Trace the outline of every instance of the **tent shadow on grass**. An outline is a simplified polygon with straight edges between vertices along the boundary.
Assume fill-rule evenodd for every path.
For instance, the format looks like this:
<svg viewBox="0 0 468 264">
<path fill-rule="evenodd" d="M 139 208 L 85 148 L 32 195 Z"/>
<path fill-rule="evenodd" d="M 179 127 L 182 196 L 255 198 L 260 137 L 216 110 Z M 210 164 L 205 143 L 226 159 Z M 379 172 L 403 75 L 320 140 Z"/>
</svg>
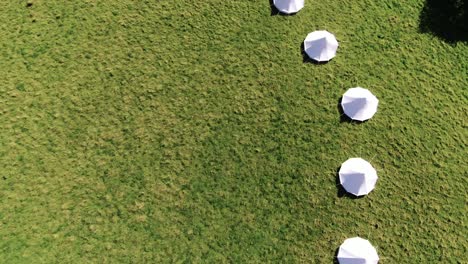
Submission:
<svg viewBox="0 0 468 264">
<path fill-rule="evenodd" d="M 352 194 L 347 192 L 341 184 L 340 182 L 339 175 L 339 171 L 341 167 L 342 166 L 338 167 L 335 173 L 335 182 L 337 189 L 337 196 L 340 198 L 346 197 L 350 199 L 360 199 L 364 197 L 366 195 L 360 196 L 356 196 Z"/>
<path fill-rule="evenodd" d="M 468 41 L 468 23 L 465 22 L 468 18 L 467 12 L 468 6 L 468 0 L 426 0 L 424 7 L 420 14 L 420 19 L 419 30 L 423 33 L 430 33 L 439 38 L 449 43 L 455 43 L 459 41 Z"/>
<path fill-rule="evenodd" d="M 269 1 L 271 12 L 270 14 L 271 16 L 280 15 L 281 13 L 275 6 L 273 2 L 273 0 L 269 0 Z"/>
<path fill-rule="evenodd" d="M 301 42 L 300 49 L 301 54 L 303 58 L 303 63 L 309 63 L 317 65 L 323 65 L 328 63 L 330 61 L 319 62 L 314 60 L 309 57 L 305 51 L 304 42 Z"/>
<path fill-rule="evenodd" d="M 297 14 L 298 13 L 294 13 L 288 14 L 280 12 L 276 7 L 273 2 L 273 0 L 269 0 L 270 7 L 271 11 L 270 15 L 273 16 L 279 15 L 282 16 L 293 16 Z"/>
<path fill-rule="evenodd" d="M 339 264 L 338 258 L 339 248 L 339 246 L 335 251 L 333 260 L 333 264 Z"/>
<path fill-rule="evenodd" d="M 343 97 L 340 97 L 337 104 L 338 111 L 340 115 L 340 123 L 346 123 L 361 124 L 367 122 L 368 120 L 363 121 L 355 120 L 354 120 L 350 118 L 345 114 L 341 104 L 342 102 Z"/>
</svg>

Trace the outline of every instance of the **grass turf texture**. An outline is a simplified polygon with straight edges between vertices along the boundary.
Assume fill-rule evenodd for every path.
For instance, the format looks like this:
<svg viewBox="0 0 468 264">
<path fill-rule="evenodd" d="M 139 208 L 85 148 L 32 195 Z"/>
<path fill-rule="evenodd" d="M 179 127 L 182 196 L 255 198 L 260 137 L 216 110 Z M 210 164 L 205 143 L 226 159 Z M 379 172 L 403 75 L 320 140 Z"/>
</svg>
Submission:
<svg viewBox="0 0 468 264">
<path fill-rule="evenodd" d="M 268 1 L 187 1 L 30 1 L 2 1 L 0 16 L 0 184 L 0 259 L 8 263 L 131 262 L 299 262 L 332 263 L 338 246 L 347 238 L 358 235 L 368 239 L 377 247 L 382 263 L 454 263 L 467 261 L 467 108 L 468 45 L 462 42 L 449 44 L 429 34 L 419 34 L 419 14 L 424 4 L 422 0 L 400 1 L 307 1 L 306 7 L 295 16 L 272 16 Z M 341 162 L 356 155 L 371 160 L 380 177 L 375 190 L 362 200 L 339 195 L 335 174 Z M 368 87 L 380 100 L 379 110 L 371 121 L 361 124 L 341 122 L 337 102 L 346 89 L 355 86 Z M 324 28 L 335 34 L 340 44 L 337 57 L 324 66 L 303 62 L 300 46 L 308 32 Z"/>
</svg>

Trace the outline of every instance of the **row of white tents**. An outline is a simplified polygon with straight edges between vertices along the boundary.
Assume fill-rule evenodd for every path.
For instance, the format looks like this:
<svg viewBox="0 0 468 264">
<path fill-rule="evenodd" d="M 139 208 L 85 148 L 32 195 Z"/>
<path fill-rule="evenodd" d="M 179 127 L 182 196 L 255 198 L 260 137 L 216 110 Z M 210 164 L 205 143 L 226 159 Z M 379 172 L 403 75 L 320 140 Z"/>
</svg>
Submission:
<svg viewBox="0 0 468 264">
<path fill-rule="evenodd" d="M 377 111 L 378 103 L 379 101 L 376 96 L 372 94 L 369 90 L 359 87 L 349 89 L 343 96 L 341 104 L 344 113 L 353 120 L 362 121 L 370 119 Z M 338 47 L 338 43 L 334 35 L 324 30 L 318 30 L 320 31 L 315 31 L 308 34 L 304 42 L 304 52 L 312 59 L 319 62 L 329 61 L 336 56 L 336 52 Z"/>
<path fill-rule="evenodd" d="M 371 191 L 374 189 L 378 178 L 375 168 L 367 161 L 361 158 L 351 158 L 342 163 L 339 172 L 339 177 L 340 183 L 347 192 L 357 196 L 367 195 Z M 346 239 L 340 247 L 338 253 L 337 258 L 340 264 L 378 264 L 379 258 L 376 250 L 369 241 L 359 237 Z"/>
<path fill-rule="evenodd" d="M 375 168 L 367 161 L 361 158 L 350 158 L 341 165 L 339 172 L 339 179 L 340 183 L 347 192 L 357 196 L 361 196 L 366 195 L 374 189 L 378 178 Z M 355 87 L 347 90 L 342 96 L 341 105 L 343 111 L 351 120 L 364 121 L 372 118 L 377 111 L 379 100 L 369 90 L 359 87 Z M 353 237 L 345 240 L 340 247 L 337 256 L 339 263 L 344 264 L 376 264 L 380 260 L 376 250 L 369 241 L 359 237 Z M 309 33 L 304 40 L 304 51 L 308 57 L 318 62 L 327 62 L 334 58 L 339 45 L 334 35 L 327 31 L 322 30 Z M 287 14 L 292 14 L 296 13 L 304 7 L 304 0 L 273 0 L 273 3 L 280 12 Z"/>
<path fill-rule="evenodd" d="M 377 112 L 378 100 L 369 90 L 359 87 L 348 89 L 348 91 L 343 95 L 341 105 L 343 110 L 346 115 L 353 120 L 362 121 L 370 119 Z M 304 41 L 304 50 L 308 57 L 318 62 L 324 62 L 329 61 L 336 56 L 336 52 L 339 45 L 334 35 L 327 31 L 323 30 L 320 30 L 309 33 Z M 275 0 L 278 1 L 292 1 L 290 0 Z"/>
</svg>

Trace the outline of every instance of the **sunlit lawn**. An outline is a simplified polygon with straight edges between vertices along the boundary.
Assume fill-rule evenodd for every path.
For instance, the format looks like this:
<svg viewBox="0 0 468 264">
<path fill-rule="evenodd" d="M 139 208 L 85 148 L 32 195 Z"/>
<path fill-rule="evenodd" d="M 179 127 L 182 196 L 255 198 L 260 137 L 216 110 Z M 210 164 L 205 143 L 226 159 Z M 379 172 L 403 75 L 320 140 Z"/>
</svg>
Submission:
<svg viewBox="0 0 468 264">
<path fill-rule="evenodd" d="M 462 263 L 467 261 L 467 164 L 468 46 L 466 42 L 447 42 L 428 33 L 419 32 L 423 0 L 307 1 L 304 9 L 294 16 L 272 15 L 268 1 L 237 0 L 75 1 L 33 0 L 29 6 L 23 1 L 0 0 L 0 23 L 0 238 L 0 259 L 6 263 L 224 263 L 268 263 L 332 263 L 338 246 L 348 237 L 361 236 L 376 246 L 382 263 Z M 371 162 L 380 174 L 376 189 L 361 200 L 339 195 L 335 171 L 349 157 L 361 157 Z M 373 119 L 361 124 L 342 122 L 337 104 L 340 97 L 349 87 L 367 87 L 380 99 L 379 110 Z M 335 34 L 340 44 L 337 55 L 330 63 L 322 65 L 302 62 L 301 44 L 308 32 L 323 28 Z"/>
</svg>

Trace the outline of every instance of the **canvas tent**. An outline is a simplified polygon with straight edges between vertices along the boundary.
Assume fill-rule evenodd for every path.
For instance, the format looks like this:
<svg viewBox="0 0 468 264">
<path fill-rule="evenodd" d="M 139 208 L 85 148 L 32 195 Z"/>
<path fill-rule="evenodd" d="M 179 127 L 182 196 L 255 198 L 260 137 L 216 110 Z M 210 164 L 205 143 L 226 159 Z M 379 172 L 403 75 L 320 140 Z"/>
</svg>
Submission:
<svg viewBox="0 0 468 264">
<path fill-rule="evenodd" d="M 338 252 L 337 259 L 340 264 L 377 264 L 379 260 L 379 257 L 375 248 L 371 244 L 368 240 L 358 237 L 346 239 L 340 247 Z"/>
<path fill-rule="evenodd" d="M 328 61 L 335 57 L 338 46 L 339 45 L 334 35 L 324 30 L 319 30 L 321 31 L 316 31 L 309 33 L 304 41 L 304 50 L 308 57 L 318 62 L 323 62 Z"/>
<path fill-rule="evenodd" d="M 364 121 L 372 118 L 377 111 L 379 100 L 369 90 L 359 87 L 348 89 L 343 95 L 342 99 L 341 104 L 343 111 L 347 116 L 353 120 Z"/>
<path fill-rule="evenodd" d="M 292 14 L 296 13 L 304 7 L 304 0 L 274 0 L 273 3 L 276 8 L 282 13 L 288 14 Z"/>
<path fill-rule="evenodd" d="M 341 184 L 346 191 L 356 196 L 366 195 L 375 188 L 376 183 L 378 178 L 376 170 L 372 166 L 369 162 L 361 158 L 350 158 L 343 163 L 340 168 L 339 173 L 339 179 Z"/>
</svg>

